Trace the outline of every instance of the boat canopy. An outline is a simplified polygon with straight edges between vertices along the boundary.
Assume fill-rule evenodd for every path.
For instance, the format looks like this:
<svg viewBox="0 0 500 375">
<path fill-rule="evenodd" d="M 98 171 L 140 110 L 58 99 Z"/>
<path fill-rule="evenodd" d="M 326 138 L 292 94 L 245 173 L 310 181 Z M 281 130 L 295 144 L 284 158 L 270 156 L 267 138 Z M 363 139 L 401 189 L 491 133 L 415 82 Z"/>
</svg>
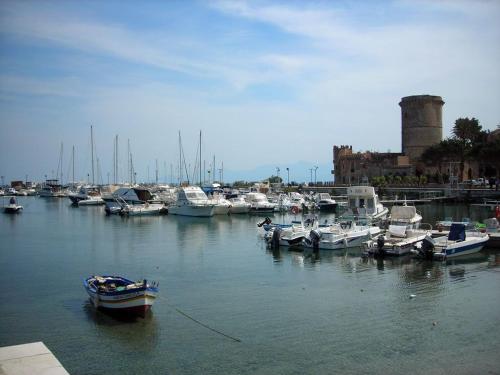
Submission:
<svg viewBox="0 0 500 375">
<path fill-rule="evenodd" d="M 453 223 L 450 228 L 449 234 L 448 236 L 448 240 L 455 241 L 464 241 L 466 237 L 465 232 L 465 224 Z"/>
</svg>

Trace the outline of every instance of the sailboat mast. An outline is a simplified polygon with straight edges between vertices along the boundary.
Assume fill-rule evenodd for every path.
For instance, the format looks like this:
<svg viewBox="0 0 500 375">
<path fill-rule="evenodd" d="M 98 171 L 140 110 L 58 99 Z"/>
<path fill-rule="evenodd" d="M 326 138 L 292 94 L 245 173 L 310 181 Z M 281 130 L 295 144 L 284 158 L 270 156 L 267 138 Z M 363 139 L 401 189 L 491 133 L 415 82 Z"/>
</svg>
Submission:
<svg viewBox="0 0 500 375">
<path fill-rule="evenodd" d="M 73 188 L 75 184 L 74 170 L 75 160 L 75 148 L 73 144 L 72 151 L 72 178 Z"/>
<path fill-rule="evenodd" d="M 63 185 L 63 143 L 61 142 L 60 159 L 61 166 L 60 175 L 61 185 Z"/>
<path fill-rule="evenodd" d="M 199 143 L 200 141 L 199 160 L 199 180 L 200 188 L 202 185 L 202 170 L 201 165 L 202 155 L 201 157 L 202 149 L 202 133 L 200 129 L 200 136 Z"/>
<path fill-rule="evenodd" d="M 158 159 L 156 159 L 156 185 L 158 185 Z"/>
<path fill-rule="evenodd" d="M 130 141 L 128 138 L 127 147 L 127 170 L 129 183 L 132 184 L 131 164 L 130 147 Z"/>
<path fill-rule="evenodd" d="M 181 186 L 182 180 L 182 159 L 181 142 L 181 135 L 179 130 L 179 186 Z"/>
<path fill-rule="evenodd" d="M 115 184 L 117 184 L 119 180 L 119 172 L 118 168 L 119 160 L 119 142 L 118 133 L 116 136 L 116 158 L 115 167 L 116 171 L 115 176 Z"/>
<path fill-rule="evenodd" d="M 96 184 L 95 183 L 94 178 L 94 153 L 93 136 L 93 127 L 91 124 L 91 161 L 92 167 L 91 165 L 92 171 L 92 185 Z"/>
</svg>

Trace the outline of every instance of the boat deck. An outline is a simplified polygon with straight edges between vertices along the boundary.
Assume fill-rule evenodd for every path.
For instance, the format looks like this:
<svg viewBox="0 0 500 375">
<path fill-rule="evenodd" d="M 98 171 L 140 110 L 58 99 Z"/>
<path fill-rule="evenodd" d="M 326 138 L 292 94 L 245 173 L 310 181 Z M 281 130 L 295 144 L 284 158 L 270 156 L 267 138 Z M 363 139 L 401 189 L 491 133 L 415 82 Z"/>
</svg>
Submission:
<svg viewBox="0 0 500 375">
<path fill-rule="evenodd" d="M 42 342 L 36 342 L 34 343 L 10 346 L 0 348 L 0 374 L 5 375 L 29 375 L 33 374 L 54 375 L 70 375 L 57 359 Z"/>
</svg>

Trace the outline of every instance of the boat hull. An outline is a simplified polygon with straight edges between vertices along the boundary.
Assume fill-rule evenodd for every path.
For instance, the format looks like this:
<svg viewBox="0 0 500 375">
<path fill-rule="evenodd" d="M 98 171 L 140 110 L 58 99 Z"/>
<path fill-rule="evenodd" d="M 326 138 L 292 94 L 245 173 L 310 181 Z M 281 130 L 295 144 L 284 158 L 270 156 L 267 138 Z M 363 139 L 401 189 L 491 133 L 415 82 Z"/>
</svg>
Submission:
<svg viewBox="0 0 500 375">
<path fill-rule="evenodd" d="M 157 288 L 148 286 L 136 287 L 129 289 L 120 291 L 108 292 L 102 292 L 98 290 L 88 282 L 93 279 L 91 278 L 84 280 L 84 286 L 88 294 L 93 305 L 97 308 L 118 313 L 129 314 L 136 314 L 143 315 L 151 308 L 157 298 L 158 290 Z"/>
<path fill-rule="evenodd" d="M 444 249 L 444 253 L 446 254 L 446 258 L 452 258 L 464 255 L 471 254 L 478 252 L 482 249 L 488 240 L 488 236 L 483 237 L 471 239 L 470 243 L 465 244 L 459 242 L 449 246 Z"/>
<path fill-rule="evenodd" d="M 7 213 L 19 213 L 21 212 L 23 208 L 22 206 L 18 206 L 12 207 L 7 206 L 4 208 L 4 212 Z"/>
<path fill-rule="evenodd" d="M 203 206 L 187 205 L 179 206 L 173 205 L 168 208 L 168 213 L 170 214 L 183 216 L 202 217 L 210 217 L 214 215 L 214 206 L 211 205 Z"/>
<path fill-rule="evenodd" d="M 232 205 L 229 211 L 230 214 L 245 214 L 249 212 L 250 207 L 248 206 L 240 205 L 242 206 L 236 206 Z"/>
</svg>

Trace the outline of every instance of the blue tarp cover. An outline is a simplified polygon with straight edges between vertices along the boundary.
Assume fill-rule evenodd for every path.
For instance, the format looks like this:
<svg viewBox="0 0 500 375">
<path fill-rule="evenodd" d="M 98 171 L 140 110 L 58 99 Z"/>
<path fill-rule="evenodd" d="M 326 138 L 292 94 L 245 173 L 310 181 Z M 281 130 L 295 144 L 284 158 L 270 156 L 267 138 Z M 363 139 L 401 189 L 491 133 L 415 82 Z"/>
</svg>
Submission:
<svg viewBox="0 0 500 375">
<path fill-rule="evenodd" d="M 450 228 L 448 239 L 450 240 L 457 241 L 464 241 L 465 239 L 465 226 L 464 224 L 452 223 L 451 227 Z"/>
</svg>

